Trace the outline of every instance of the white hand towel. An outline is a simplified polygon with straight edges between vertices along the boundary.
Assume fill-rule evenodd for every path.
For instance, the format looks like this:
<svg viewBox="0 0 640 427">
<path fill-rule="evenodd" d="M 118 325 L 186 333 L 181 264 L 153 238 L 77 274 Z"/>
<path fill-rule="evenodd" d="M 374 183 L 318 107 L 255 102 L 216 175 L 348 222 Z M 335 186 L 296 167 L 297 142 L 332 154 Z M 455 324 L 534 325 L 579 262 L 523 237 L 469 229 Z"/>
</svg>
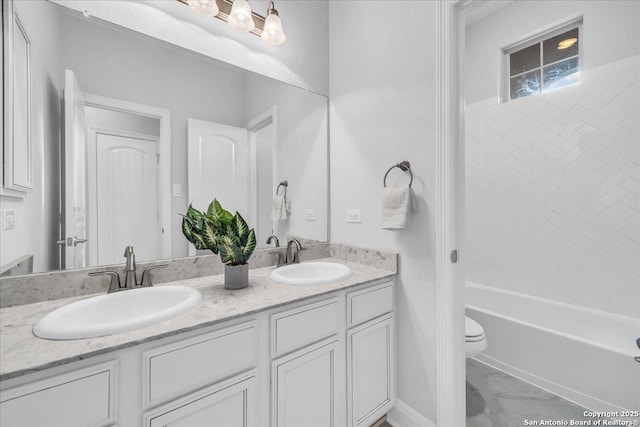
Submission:
<svg viewBox="0 0 640 427">
<path fill-rule="evenodd" d="M 286 196 L 280 196 L 276 195 L 274 198 L 273 203 L 271 214 L 271 219 L 275 221 L 282 221 L 286 220 L 288 216 L 287 213 L 291 211 L 291 207 L 290 202 Z"/>
<path fill-rule="evenodd" d="M 394 188 L 390 187 L 383 188 L 382 207 L 382 228 L 389 230 L 400 230 L 405 229 L 408 221 L 409 214 L 417 212 L 418 208 L 413 190 L 408 186 Z"/>
</svg>

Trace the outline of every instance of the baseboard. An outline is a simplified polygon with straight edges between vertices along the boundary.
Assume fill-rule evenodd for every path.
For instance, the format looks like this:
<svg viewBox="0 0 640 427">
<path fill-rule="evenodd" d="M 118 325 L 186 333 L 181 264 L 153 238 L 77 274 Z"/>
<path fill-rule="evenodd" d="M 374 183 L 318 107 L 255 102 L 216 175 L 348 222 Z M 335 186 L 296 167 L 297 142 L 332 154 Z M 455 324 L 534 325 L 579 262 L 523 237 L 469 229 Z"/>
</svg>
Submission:
<svg viewBox="0 0 640 427">
<path fill-rule="evenodd" d="M 388 423 L 395 427 L 436 427 L 435 424 L 402 401 L 396 398 L 394 406 L 387 415 Z"/>
</svg>

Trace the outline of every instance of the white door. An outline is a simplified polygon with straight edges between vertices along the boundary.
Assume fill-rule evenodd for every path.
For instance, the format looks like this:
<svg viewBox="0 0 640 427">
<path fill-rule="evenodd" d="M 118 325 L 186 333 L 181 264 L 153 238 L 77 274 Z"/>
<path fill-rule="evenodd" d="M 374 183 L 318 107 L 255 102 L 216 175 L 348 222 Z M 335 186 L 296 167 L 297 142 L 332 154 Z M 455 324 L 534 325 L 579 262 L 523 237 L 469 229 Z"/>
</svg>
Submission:
<svg viewBox="0 0 640 427">
<path fill-rule="evenodd" d="M 72 70 L 66 69 L 65 74 L 64 105 L 65 116 L 64 173 L 64 229 L 65 237 L 61 242 L 64 246 L 64 265 L 66 269 L 82 268 L 87 266 L 86 233 L 87 212 L 86 203 L 86 135 L 84 113 L 84 101 L 83 94 Z"/>
<path fill-rule="evenodd" d="M 224 208 L 231 212 L 238 211 L 246 219 L 250 218 L 249 214 L 248 175 L 249 158 L 248 133 L 246 129 L 193 119 L 188 119 L 188 198 L 195 208 L 202 211 L 206 210 L 212 199 L 217 198 Z M 195 254 L 195 249 L 190 245 L 190 255 Z"/>
<path fill-rule="evenodd" d="M 275 427 L 325 427 L 338 425 L 337 418 L 340 411 L 336 394 L 339 383 L 336 366 L 339 360 L 337 356 L 338 346 L 338 341 L 333 341 L 323 345 L 309 347 L 274 361 L 273 366 L 272 381 L 274 381 L 274 388 L 272 396 L 273 405 L 272 412 L 274 420 L 272 424 Z"/>
<path fill-rule="evenodd" d="M 102 131 L 95 134 L 96 172 L 96 207 L 97 265 L 121 263 L 125 246 L 133 246 L 138 261 L 159 259 L 160 233 L 157 187 L 157 137 L 121 132 L 112 132 Z"/>
</svg>

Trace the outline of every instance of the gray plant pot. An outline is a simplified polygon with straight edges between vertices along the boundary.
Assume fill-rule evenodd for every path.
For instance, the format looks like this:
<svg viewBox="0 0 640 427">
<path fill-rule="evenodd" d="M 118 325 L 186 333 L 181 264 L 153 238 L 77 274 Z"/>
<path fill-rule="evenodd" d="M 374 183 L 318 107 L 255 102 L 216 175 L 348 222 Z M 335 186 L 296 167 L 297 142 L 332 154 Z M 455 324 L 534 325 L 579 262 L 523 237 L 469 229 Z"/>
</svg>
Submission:
<svg viewBox="0 0 640 427">
<path fill-rule="evenodd" d="M 243 265 L 225 265 L 225 278 L 224 276 L 225 289 L 234 290 L 242 289 L 248 287 L 248 275 L 249 267 L 247 263 Z"/>
</svg>

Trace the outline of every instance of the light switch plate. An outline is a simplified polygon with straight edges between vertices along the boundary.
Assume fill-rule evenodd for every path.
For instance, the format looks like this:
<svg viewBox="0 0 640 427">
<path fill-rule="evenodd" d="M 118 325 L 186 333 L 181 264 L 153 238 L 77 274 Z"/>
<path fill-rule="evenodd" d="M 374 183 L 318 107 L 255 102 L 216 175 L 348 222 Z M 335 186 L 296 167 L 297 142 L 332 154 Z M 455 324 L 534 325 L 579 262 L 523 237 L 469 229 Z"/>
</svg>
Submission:
<svg viewBox="0 0 640 427">
<path fill-rule="evenodd" d="M 173 184 L 173 189 L 172 193 L 173 197 L 182 197 L 182 185 L 180 184 Z"/>
<path fill-rule="evenodd" d="M 347 209 L 347 222 L 350 223 L 360 223 L 362 222 L 361 213 L 361 209 Z"/>
<path fill-rule="evenodd" d="M 14 228 L 15 226 L 15 211 L 13 210 L 2 210 L 2 229 L 5 230 L 9 230 Z"/>
<path fill-rule="evenodd" d="M 308 221 L 315 221 L 316 219 L 316 210 L 314 209 L 307 209 L 305 215 L 305 219 Z"/>
</svg>

